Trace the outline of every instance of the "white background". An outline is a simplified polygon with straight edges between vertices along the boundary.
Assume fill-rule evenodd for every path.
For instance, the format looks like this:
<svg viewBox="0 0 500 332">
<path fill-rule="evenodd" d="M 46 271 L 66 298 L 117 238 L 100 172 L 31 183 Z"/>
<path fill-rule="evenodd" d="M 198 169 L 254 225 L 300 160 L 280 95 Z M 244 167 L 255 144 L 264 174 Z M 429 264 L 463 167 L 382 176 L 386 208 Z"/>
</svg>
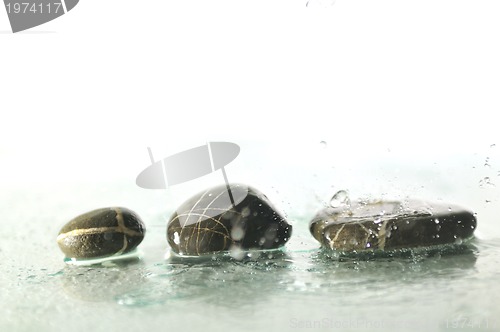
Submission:
<svg viewBox="0 0 500 332">
<path fill-rule="evenodd" d="M 146 147 L 151 145 L 158 158 L 215 140 L 267 147 L 266 153 L 247 156 L 251 160 L 273 166 L 285 164 L 314 169 L 322 163 L 315 153 L 320 141 L 328 142 L 329 165 L 356 163 L 363 156 L 377 164 L 387 156 L 404 161 L 444 159 L 462 156 L 474 158 L 477 168 L 496 150 L 489 145 L 499 144 L 497 115 L 500 108 L 500 1 L 385 1 L 339 0 L 332 6 L 306 6 L 304 0 L 200 1 L 168 1 L 82 0 L 75 8 L 63 17 L 23 33 L 11 34 L 6 12 L 0 9 L 0 181 L 13 184 L 50 181 L 91 180 L 120 176 L 131 180 L 149 163 Z M 244 172 L 245 165 L 233 166 Z"/>
<path fill-rule="evenodd" d="M 337 0 L 333 6 L 305 7 L 306 0 L 83 0 L 68 14 L 24 33 L 12 34 L 5 11 L 0 6 L 0 239 L 0 330 L 92 330 L 208 330 L 296 330 L 297 323 L 325 319 L 412 324 L 417 321 L 442 330 L 447 323 L 498 323 L 498 253 L 500 197 L 500 148 L 498 116 L 500 108 L 500 1 L 423 0 L 415 1 Z M 189 196 L 223 180 L 219 172 L 159 192 L 136 187 L 135 176 L 150 163 L 146 147 L 151 146 L 157 159 L 218 139 L 240 144 L 242 153 L 226 167 L 230 181 L 249 183 L 264 192 L 278 209 L 284 211 L 294 228 L 284 259 L 264 260 L 256 265 L 232 264 L 183 268 L 164 260 L 166 218 Z M 415 197 L 464 205 L 478 214 L 477 249 L 470 254 L 425 259 L 336 262 L 316 253 L 317 243 L 309 233 L 308 222 L 337 189 L 349 189 L 351 196 L 390 197 Z M 143 217 L 149 232 L 141 246 L 145 253 L 144 264 L 79 272 L 63 267 L 62 256 L 55 243 L 57 233 L 68 220 L 94 208 L 117 205 L 129 207 Z"/>
</svg>

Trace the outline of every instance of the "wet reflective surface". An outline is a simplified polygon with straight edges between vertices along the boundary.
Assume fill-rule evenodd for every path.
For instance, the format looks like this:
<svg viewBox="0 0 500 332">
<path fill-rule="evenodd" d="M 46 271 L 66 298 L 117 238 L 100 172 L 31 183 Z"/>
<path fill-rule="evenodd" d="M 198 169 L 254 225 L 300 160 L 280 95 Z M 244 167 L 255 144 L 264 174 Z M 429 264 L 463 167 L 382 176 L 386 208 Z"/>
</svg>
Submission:
<svg viewBox="0 0 500 332">
<path fill-rule="evenodd" d="M 342 190 L 335 194 L 330 203 L 330 207 L 320 210 L 310 222 L 310 232 L 325 248 L 350 252 L 380 250 L 391 250 L 417 248 L 453 244 L 460 244 L 471 238 L 477 226 L 477 221 L 473 213 L 460 207 L 449 204 L 408 199 L 403 201 L 366 200 L 351 202 Z M 345 203 L 341 205 L 332 203 L 340 195 Z"/>
<path fill-rule="evenodd" d="M 9 216 L 18 220 L 9 233 L 2 233 L 0 243 L 2 304 L 3 315 L 0 321 L 1 330 L 23 330 L 112 329 L 118 328 L 164 330 L 167 325 L 171 329 L 201 329 L 207 326 L 245 330 L 272 328 L 283 330 L 372 330 L 377 328 L 387 330 L 446 330 L 463 323 L 493 330 L 500 310 L 497 301 L 500 254 L 499 238 L 475 239 L 468 243 L 429 251 L 400 251 L 385 255 L 344 255 L 321 249 L 309 232 L 307 218 L 288 216 L 294 223 L 295 234 L 284 249 L 265 252 L 248 251 L 240 261 L 227 254 L 190 259 L 168 255 L 165 237 L 166 222 L 164 214 L 144 213 L 144 219 L 150 231 L 140 248 L 143 253 L 142 257 L 90 266 L 73 266 L 65 264 L 54 240 L 60 225 L 49 221 L 50 215 L 33 214 L 33 210 L 17 210 Z M 50 207 L 52 200 L 35 195 L 31 199 L 23 195 L 25 201 Z M 1 202 L 8 204 L 22 197 L 17 193 Z M 60 214 L 70 213 L 69 208 L 60 207 Z"/>
</svg>

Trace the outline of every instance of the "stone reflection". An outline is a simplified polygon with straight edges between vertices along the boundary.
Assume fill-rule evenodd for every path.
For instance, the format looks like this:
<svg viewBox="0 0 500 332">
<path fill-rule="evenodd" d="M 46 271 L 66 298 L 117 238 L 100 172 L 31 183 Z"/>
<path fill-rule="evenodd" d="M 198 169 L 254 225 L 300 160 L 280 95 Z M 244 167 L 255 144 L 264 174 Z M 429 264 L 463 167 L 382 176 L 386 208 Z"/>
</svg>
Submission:
<svg viewBox="0 0 500 332">
<path fill-rule="evenodd" d="M 396 288 L 404 284 L 416 282 L 421 283 L 428 279 L 435 283 L 441 280 L 446 281 L 457 278 L 462 278 L 474 272 L 478 254 L 478 250 L 472 242 L 467 244 L 443 246 L 417 250 L 403 250 L 388 252 L 374 252 L 357 254 L 336 252 L 328 249 L 321 249 L 315 254 L 311 256 L 311 262 L 314 267 L 311 271 L 317 283 L 325 287 L 338 286 L 345 286 L 345 291 L 354 290 L 359 291 L 359 287 L 372 286 L 387 284 L 387 280 L 397 280 L 390 284 Z"/>
<path fill-rule="evenodd" d="M 204 261 L 189 263 L 188 267 L 189 271 L 180 278 L 172 285 L 186 297 L 198 301 L 204 301 L 210 304 L 225 307 L 263 303 L 274 297 L 278 293 L 286 289 L 285 285 L 292 282 L 293 277 L 290 273 L 293 263 L 288 254 L 282 251 L 253 252 L 251 257 L 246 257 L 241 260 L 236 260 L 230 257 L 214 259 Z M 171 262 L 179 261 L 178 257 L 170 258 Z"/>
<path fill-rule="evenodd" d="M 66 266 L 62 275 L 62 285 L 65 293 L 74 298 L 79 300 L 93 302 L 101 302 L 112 301 L 117 297 L 141 286 L 144 282 L 144 273 L 143 265 L 139 258 L 132 258 L 128 260 L 109 262 L 103 264 L 88 266 Z"/>
<path fill-rule="evenodd" d="M 188 258 L 172 257 L 163 262 L 155 264 L 149 267 L 149 273 L 142 286 L 115 297 L 118 304 L 135 307 L 140 306 L 169 304 L 169 306 L 178 306 L 182 307 L 193 302 L 197 305 L 201 302 L 211 306 L 229 307 L 264 302 L 284 289 L 280 286 L 289 283 L 292 277 L 289 273 L 292 262 L 287 254 L 279 250 L 266 252 L 253 252 L 252 256 L 238 261 L 229 256 L 205 256 L 197 258 Z"/>
</svg>

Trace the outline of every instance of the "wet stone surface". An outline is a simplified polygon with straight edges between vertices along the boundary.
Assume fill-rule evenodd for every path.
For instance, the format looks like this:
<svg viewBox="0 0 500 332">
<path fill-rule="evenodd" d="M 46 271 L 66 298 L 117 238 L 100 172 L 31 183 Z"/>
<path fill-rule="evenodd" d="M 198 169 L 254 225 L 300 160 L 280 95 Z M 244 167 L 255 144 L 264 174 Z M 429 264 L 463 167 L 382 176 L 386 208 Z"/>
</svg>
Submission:
<svg viewBox="0 0 500 332">
<path fill-rule="evenodd" d="M 64 254 L 69 258 L 84 259 L 104 257 L 123 254 L 131 251 L 137 247 L 143 240 L 145 233 L 145 225 L 136 213 L 128 209 L 121 207 L 112 207 L 110 208 L 103 208 L 91 211 L 76 217 L 68 222 L 61 230 L 57 238 L 57 243 Z"/>
<path fill-rule="evenodd" d="M 459 244 L 472 236 L 477 224 L 476 219 L 473 213 L 457 206 L 413 200 L 403 202 L 393 201 L 382 201 L 356 202 L 349 204 L 326 208 L 320 211 L 310 222 L 310 231 L 314 238 L 320 242 L 323 247 L 347 252 L 367 250 L 387 250 L 413 248 L 447 244 Z"/>
<path fill-rule="evenodd" d="M 179 207 L 169 220 L 167 228 L 167 240 L 175 254 L 190 256 L 197 256 L 211 253 L 229 251 L 237 256 L 245 250 L 252 249 L 274 249 L 283 246 L 290 238 L 292 231 L 292 226 L 288 224 L 284 217 L 277 212 L 267 197 L 256 189 L 240 184 L 230 184 L 230 192 L 225 185 L 211 188 L 194 196 Z"/>
</svg>

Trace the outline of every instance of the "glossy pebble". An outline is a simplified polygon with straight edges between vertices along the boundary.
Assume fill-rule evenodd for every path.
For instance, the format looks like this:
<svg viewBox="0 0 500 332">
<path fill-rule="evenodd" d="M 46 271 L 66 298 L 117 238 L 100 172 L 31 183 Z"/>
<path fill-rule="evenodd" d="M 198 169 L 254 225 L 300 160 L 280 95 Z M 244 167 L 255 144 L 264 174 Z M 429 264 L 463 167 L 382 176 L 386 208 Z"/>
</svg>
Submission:
<svg viewBox="0 0 500 332">
<path fill-rule="evenodd" d="M 230 192 L 225 185 L 206 190 L 194 196 L 179 207 L 169 220 L 167 228 L 167 240 L 174 253 L 181 255 L 193 256 L 226 251 L 240 252 L 250 249 L 274 249 L 283 246 L 290 238 L 292 231 L 292 227 L 281 214 L 277 212 L 267 197 L 257 190 L 248 186 L 239 184 L 230 184 Z"/>
<path fill-rule="evenodd" d="M 145 225 L 136 213 L 128 209 L 121 207 L 113 207 L 109 208 L 103 208 L 91 211 L 76 217 L 67 223 L 61 230 L 57 238 L 57 242 L 61 250 L 68 258 L 85 259 L 103 257 L 114 255 L 120 255 L 131 251 L 137 247 L 143 239 L 145 234 Z"/>
<path fill-rule="evenodd" d="M 356 202 L 352 204 L 333 208 L 329 207 L 320 211 L 310 222 L 310 233 L 319 241 L 323 247 L 344 251 L 386 250 L 410 248 L 459 243 L 471 237 L 477 225 L 476 218 L 473 213 L 457 206 L 411 200 L 404 202 L 388 201 Z"/>
</svg>

